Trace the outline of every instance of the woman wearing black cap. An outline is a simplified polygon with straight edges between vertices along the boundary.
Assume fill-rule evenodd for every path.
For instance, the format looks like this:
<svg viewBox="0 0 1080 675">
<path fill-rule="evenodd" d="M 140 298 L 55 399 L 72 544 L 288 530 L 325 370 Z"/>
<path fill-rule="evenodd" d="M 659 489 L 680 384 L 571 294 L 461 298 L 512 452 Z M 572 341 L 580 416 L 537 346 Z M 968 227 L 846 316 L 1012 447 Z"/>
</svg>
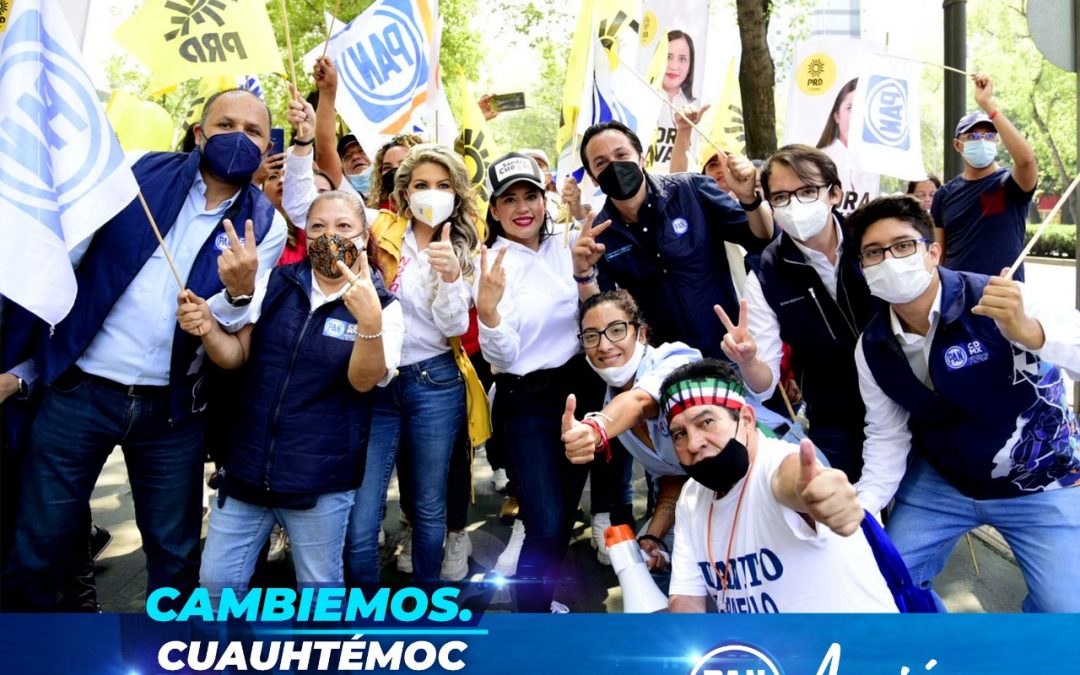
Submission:
<svg viewBox="0 0 1080 675">
<path fill-rule="evenodd" d="M 511 480 L 517 486 L 524 516 L 526 537 L 517 569 L 517 599 L 519 611 L 549 611 L 559 570 L 568 547 L 572 523 L 588 471 L 584 466 L 574 466 L 566 459 L 561 438 L 563 417 L 569 395 L 575 394 L 588 411 L 602 397 L 603 385 L 586 366 L 577 338 L 578 285 L 574 281 L 570 243 L 552 235 L 545 208 L 543 174 L 534 159 L 514 152 L 491 163 L 488 174 L 491 190 L 487 247 L 482 250 L 481 269 L 476 291 L 481 350 L 495 373 L 496 390 L 493 413 L 494 430 L 509 453 Z"/>
</svg>

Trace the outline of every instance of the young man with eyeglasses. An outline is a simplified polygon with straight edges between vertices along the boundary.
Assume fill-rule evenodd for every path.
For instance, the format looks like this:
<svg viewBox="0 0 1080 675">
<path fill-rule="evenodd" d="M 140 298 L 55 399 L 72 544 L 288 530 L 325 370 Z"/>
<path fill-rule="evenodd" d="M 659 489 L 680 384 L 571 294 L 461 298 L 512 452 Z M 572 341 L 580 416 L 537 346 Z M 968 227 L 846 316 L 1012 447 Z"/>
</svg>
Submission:
<svg viewBox="0 0 1080 675">
<path fill-rule="evenodd" d="M 937 241 L 942 246 L 945 266 L 953 270 L 996 275 L 1001 268 L 1012 264 L 1024 246 L 1026 216 L 1038 181 L 1036 158 L 1028 142 L 998 107 L 993 98 L 993 83 L 988 75 L 976 74 L 972 76 L 975 87 L 975 99 L 980 109 L 963 117 L 957 125 L 953 147 L 964 159 L 964 171 L 937 191 L 931 209 Z M 999 166 L 996 160 L 1002 144 L 1012 159 L 1012 169 Z M 1023 282 L 1024 274 L 1022 265 L 1013 277 Z"/>
<path fill-rule="evenodd" d="M 737 324 L 720 306 L 716 309 L 728 331 L 721 345 L 727 357 L 737 365 L 751 393 L 768 400 L 779 381 L 783 341 L 790 345 L 796 368 L 801 372 L 800 387 L 808 408 L 808 435 L 835 468 L 842 469 L 853 483 L 859 480 L 863 463 L 863 409 L 853 357 L 857 337 L 881 304 L 873 300 L 855 260 L 844 253 L 844 231 L 842 218 L 836 211 L 843 194 L 835 164 L 823 151 L 804 145 L 785 146 L 767 160 L 762 173 L 762 187 L 783 233 L 764 250 L 757 270 L 749 274 Z"/>
<path fill-rule="evenodd" d="M 960 536 L 983 524 L 993 525 L 1004 536 L 1016 556 L 1029 589 L 1024 611 L 1080 612 L 1080 570 L 1074 555 L 1080 548 L 1080 490 L 1073 488 L 1080 483 L 1080 423 L 1067 403 L 1062 368 L 1075 378 L 1080 371 L 1080 312 L 1049 307 L 1028 287 L 1013 280 L 940 268 L 941 245 L 933 241 L 933 223 L 917 202 L 905 196 L 879 198 L 848 217 L 870 291 L 890 305 L 869 322 L 854 353 L 866 410 L 866 467 L 859 497 L 868 509 L 880 508 L 897 497 L 887 528 L 918 586 L 929 589 Z"/>
</svg>

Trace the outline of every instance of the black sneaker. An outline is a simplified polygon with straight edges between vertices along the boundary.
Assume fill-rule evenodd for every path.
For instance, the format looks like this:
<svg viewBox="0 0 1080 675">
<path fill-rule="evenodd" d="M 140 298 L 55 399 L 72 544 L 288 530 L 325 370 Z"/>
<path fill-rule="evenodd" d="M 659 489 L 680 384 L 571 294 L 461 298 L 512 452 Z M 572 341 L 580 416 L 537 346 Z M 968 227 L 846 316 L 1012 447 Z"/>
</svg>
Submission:
<svg viewBox="0 0 1080 675">
<path fill-rule="evenodd" d="M 106 549 L 111 542 L 113 537 L 109 531 L 102 527 L 92 524 L 90 534 L 90 553 L 92 561 L 97 561 L 102 552 Z"/>
</svg>

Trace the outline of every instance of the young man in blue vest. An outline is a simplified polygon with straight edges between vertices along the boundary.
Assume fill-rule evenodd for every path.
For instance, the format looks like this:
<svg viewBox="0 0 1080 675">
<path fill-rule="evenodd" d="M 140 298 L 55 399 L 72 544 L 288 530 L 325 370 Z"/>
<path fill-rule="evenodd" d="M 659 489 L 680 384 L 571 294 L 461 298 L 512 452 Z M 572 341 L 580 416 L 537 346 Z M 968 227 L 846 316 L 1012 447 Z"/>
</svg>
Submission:
<svg viewBox="0 0 1080 675">
<path fill-rule="evenodd" d="M 199 339 L 182 332 L 175 321 L 176 299 L 186 291 L 207 299 L 222 325 L 233 326 L 246 316 L 258 275 L 269 273 L 284 247 L 286 232 L 269 201 L 250 181 L 270 145 L 270 112 L 263 101 L 249 92 L 234 89 L 211 97 L 195 130 L 197 149 L 190 153 L 148 153 L 135 162 L 132 169 L 186 287 L 179 289 L 138 200 L 133 201 L 73 254 L 79 291 L 71 312 L 42 343 L 37 367 L 46 386 L 31 432 L 16 527 L 14 551 L 3 577 L 6 609 L 49 611 L 53 609 L 66 555 L 74 538 L 86 536 L 81 517 L 105 460 L 117 444 L 123 449 L 147 565 L 149 590 L 168 585 L 189 592 L 197 582 L 201 512 L 203 437 L 202 356 Z M 245 223 L 243 240 L 239 239 L 231 222 Z"/>
<path fill-rule="evenodd" d="M 933 239 L 933 223 L 917 201 L 907 196 L 879 198 L 847 218 L 859 247 L 860 261 L 871 292 L 891 305 L 872 319 L 861 336 L 855 355 L 866 412 L 866 459 L 884 463 L 874 475 L 888 478 L 859 490 L 865 507 L 876 510 L 897 497 L 887 529 L 919 586 L 929 589 L 959 537 L 979 525 L 990 524 L 1000 531 L 1016 555 L 1028 587 L 1024 611 L 1080 612 L 1080 568 L 1075 561 L 1080 545 L 1080 445 L 1080 424 L 1067 402 L 1062 370 L 1080 373 L 1080 312 L 1049 305 L 1030 288 L 1012 280 L 940 268 L 941 248 Z M 870 452 L 876 445 L 891 452 Z"/>
</svg>

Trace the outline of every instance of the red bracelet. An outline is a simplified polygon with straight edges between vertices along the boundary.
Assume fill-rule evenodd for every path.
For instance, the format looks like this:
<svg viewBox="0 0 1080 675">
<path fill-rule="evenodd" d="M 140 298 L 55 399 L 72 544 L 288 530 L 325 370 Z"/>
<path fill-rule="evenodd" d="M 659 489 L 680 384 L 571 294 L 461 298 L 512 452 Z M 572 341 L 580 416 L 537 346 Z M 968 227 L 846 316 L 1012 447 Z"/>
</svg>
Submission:
<svg viewBox="0 0 1080 675">
<path fill-rule="evenodd" d="M 995 117 L 996 117 L 999 111 L 1000 110 L 996 109 L 991 113 L 989 115 L 989 120 L 993 121 Z"/>
<path fill-rule="evenodd" d="M 611 449 L 607 433 L 603 426 L 596 422 L 595 420 L 586 418 L 582 423 L 596 430 L 602 440 L 594 447 L 597 453 L 604 451 L 606 462 L 610 463 L 612 459 Z"/>
</svg>

